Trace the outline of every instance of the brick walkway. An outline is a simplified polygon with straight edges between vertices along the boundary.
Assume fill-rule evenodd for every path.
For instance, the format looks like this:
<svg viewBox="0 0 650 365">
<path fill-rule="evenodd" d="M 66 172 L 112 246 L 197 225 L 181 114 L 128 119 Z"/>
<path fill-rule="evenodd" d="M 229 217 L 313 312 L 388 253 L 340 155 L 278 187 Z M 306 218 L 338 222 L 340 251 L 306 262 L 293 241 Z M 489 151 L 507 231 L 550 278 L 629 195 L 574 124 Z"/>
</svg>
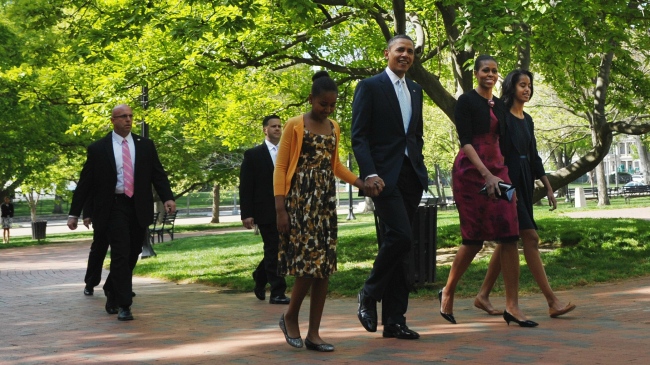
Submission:
<svg viewBox="0 0 650 365">
<path fill-rule="evenodd" d="M 381 338 L 381 332 L 373 334 L 364 331 L 356 320 L 356 299 L 327 299 L 322 327 L 322 337 L 337 346 L 334 353 L 325 354 L 288 347 L 278 327 L 278 319 L 285 308 L 257 300 L 252 293 L 235 293 L 197 284 L 179 285 L 146 278 L 135 278 L 134 321 L 120 322 L 103 310 L 105 299 L 100 289 L 94 296 L 85 297 L 82 292 L 88 241 L 67 244 L 0 250 L 0 364 L 277 364 L 289 362 L 295 364 L 353 364 L 438 363 L 461 364 L 647 364 L 650 360 L 650 277 L 603 285 L 589 286 L 557 294 L 578 304 L 578 308 L 565 318 L 550 319 L 542 294 L 520 298 L 520 303 L 530 318 L 540 323 L 540 327 L 529 329 L 506 325 L 502 318 L 488 316 L 473 308 L 470 299 L 456 299 L 455 311 L 459 325 L 450 325 L 438 315 L 438 303 L 430 300 L 412 300 L 407 314 L 409 326 L 422 334 L 421 340 L 411 341 Z M 301 325 L 305 335 L 309 302 L 305 301 Z M 496 296 L 492 303 L 503 306 L 504 299 Z"/>
</svg>

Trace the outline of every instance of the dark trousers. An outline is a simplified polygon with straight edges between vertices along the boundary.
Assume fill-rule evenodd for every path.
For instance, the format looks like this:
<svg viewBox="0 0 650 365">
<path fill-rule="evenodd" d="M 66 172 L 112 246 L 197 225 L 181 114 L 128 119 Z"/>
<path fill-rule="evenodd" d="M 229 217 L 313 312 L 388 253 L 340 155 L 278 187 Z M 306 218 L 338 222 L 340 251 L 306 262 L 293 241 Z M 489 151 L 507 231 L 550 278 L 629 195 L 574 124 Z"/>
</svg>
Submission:
<svg viewBox="0 0 650 365">
<path fill-rule="evenodd" d="M 108 241 L 105 237 L 101 237 L 96 231 L 94 234 L 94 240 L 91 245 L 87 265 L 87 269 L 84 280 L 86 287 L 93 288 L 101 282 L 103 263 L 107 253 L 109 245 L 108 246 Z"/>
<path fill-rule="evenodd" d="M 406 320 L 404 315 L 407 311 L 409 291 L 407 277 L 408 262 L 407 261 L 408 253 L 412 246 L 412 235 L 411 224 L 422 196 L 423 189 L 409 159 L 405 158 L 401 168 L 396 188 L 381 197 L 373 198 L 375 210 L 382 224 L 382 239 L 379 243 L 379 249 L 369 277 L 365 283 L 364 290 L 373 298 L 382 303 L 382 324 L 405 324 Z"/>
<path fill-rule="evenodd" d="M 275 297 L 284 295 L 286 290 L 286 283 L 285 278 L 277 274 L 279 243 L 279 234 L 276 223 L 268 224 L 257 224 L 263 240 L 263 244 L 264 256 L 255 270 L 253 276 L 258 287 L 265 287 L 268 282 L 270 284 L 271 296 Z"/>
<path fill-rule="evenodd" d="M 133 200 L 123 195 L 116 195 L 114 203 L 112 207 L 106 234 L 111 250 L 111 257 L 110 272 L 103 287 L 105 291 L 109 291 L 114 295 L 115 303 L 121 307 L 129 307 L 132 303 L 132 271 L 136 264 L 140 253 L 142 252 L 143 241 L 145 237 L 146 227 L 139 226 L 136 215 Z"/>
</svg>

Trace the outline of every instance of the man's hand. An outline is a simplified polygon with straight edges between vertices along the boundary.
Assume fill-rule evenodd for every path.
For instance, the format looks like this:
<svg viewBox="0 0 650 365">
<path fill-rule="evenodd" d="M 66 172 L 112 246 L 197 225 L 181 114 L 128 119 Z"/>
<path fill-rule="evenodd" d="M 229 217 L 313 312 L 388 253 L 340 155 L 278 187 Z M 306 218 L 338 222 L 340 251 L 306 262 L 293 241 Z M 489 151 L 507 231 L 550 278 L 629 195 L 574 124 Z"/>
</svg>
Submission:
<svg viewBox="0 0 650 365">
<path fill-rule="evenodd" d="M 165 211 L 169 213 L 172 213 L 176 211 L 176 205 L 174 200 L 169 200 L 165 202 L 164 203 Z"/>
<path fill-rule="evenodd" d="M 242 223 L 245 228 L 250 229 L 254 228 L 254 219 L 253 217 L 249 217 L 242 220 Z"/>
<path fill-rule="evenodd" d="M 84 226 L 88 229 L 89 229 L 91 224 L 92 224 L 92 218 L 88 217 L 89 218 L 84 218 L 83 221 Z"/>
<path fill-rule="evenodd" d="M 384 181 L 378 176 L 368 177 L 364 182 L 364 186 L 363 190 L 365 195 L 371 197 L 376 197 L 382 192 L 385 185 Z"/>
<path fill-rule="evenodd" d="M 67 221 L 67 226 L 72 230 L 76 230 L 78 222 L 78 218 L 74 217 L 69 217 Z"/>
</svg>

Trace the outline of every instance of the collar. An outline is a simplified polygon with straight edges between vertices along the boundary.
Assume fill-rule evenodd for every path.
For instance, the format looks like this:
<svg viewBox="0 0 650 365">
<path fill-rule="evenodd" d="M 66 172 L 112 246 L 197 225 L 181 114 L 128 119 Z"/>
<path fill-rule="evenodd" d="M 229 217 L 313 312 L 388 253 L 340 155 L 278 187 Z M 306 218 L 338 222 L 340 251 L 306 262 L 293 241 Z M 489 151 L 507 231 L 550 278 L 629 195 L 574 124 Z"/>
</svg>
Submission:
<svg viewBox="0 0 650 365">
<path fill-rule="evenodd" d="M 119 135 L 114 131 L 112 131 L 112 138 L 113 142 L 120 144 L 121 144 L 123 139 L 126 139 L 128 143 L 133 144 L 133 138 L 131 133 L 128 134 L 125 138 Z"/>
<path fill-rule="evenodd" d="M 275 147 L 276 148 L 279 146 L 275 145 L 268 140 L 266 138 L 264 141 L 268 149 L 270 150 Z"/>
<path fill-rule="evenodd" d="M 406 81 L 405 77 L 400 78 L 388 67 L 387 66 L 385 70 L 393 85 L 399 80 L 403 80 L 406 85 Z"/>
</svg>

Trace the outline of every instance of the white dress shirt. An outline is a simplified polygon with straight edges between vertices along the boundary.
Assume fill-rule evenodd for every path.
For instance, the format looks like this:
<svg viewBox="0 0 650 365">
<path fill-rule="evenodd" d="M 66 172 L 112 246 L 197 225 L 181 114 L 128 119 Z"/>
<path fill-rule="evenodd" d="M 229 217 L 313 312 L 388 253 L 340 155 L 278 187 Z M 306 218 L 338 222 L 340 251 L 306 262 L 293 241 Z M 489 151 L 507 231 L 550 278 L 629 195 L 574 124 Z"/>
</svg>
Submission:
<svg viewBox="0 0 650 365">
<path fill-rule="evenodd" d="M 275 166 L 277 155 L 278 149 L 277 145 L 275 145 L 266 139 L 264 140 L 267 147 L 271 156 L 273 163 L 274 167 Z"/>
</svg>

